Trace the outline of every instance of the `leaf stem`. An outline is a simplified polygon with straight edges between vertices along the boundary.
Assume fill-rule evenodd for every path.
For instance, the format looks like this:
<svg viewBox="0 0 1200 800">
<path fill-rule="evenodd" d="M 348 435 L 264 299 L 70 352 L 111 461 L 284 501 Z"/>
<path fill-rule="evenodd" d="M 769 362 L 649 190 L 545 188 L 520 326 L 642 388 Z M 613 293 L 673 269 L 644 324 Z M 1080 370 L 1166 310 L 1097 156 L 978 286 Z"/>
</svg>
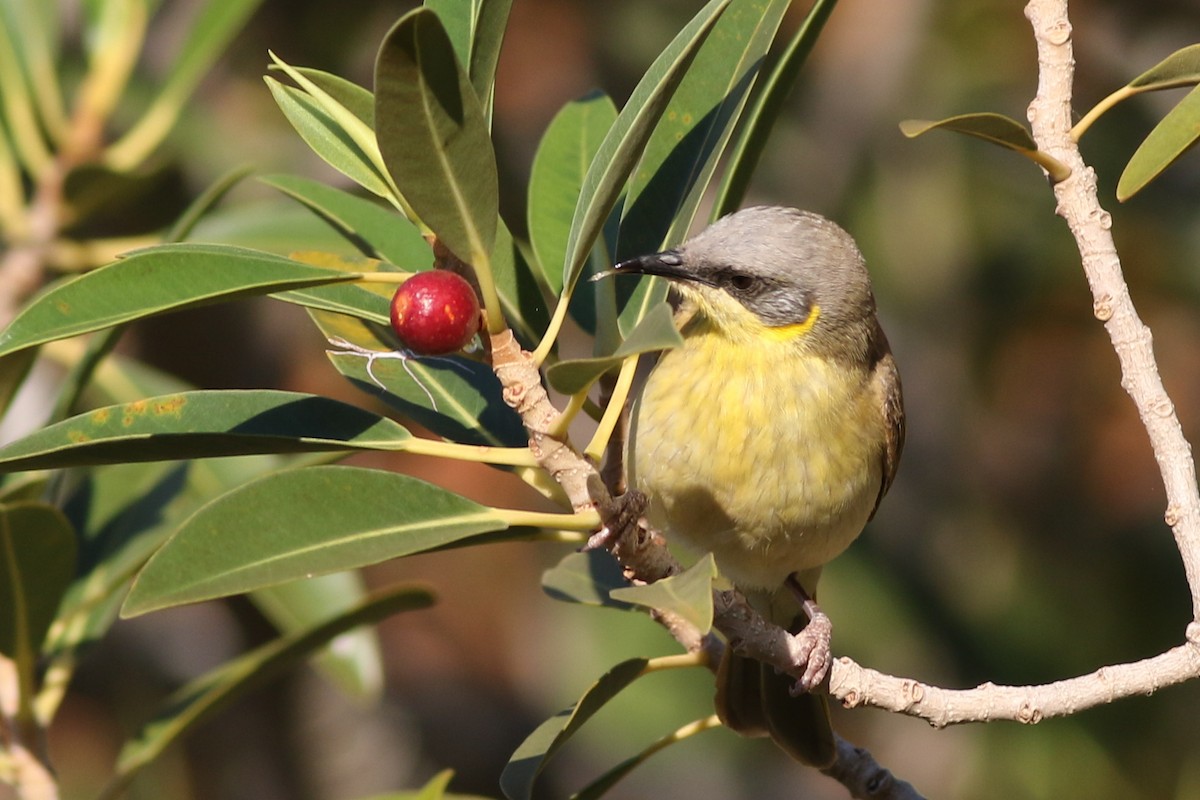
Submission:
<svg viewBox="0 0 1200 800">
<path fill-rule="evenodd" d="M 488 333 L 494 335 L 499 333 L 509 327 L 502 309 L 492 270 L 490 254 L 480 251 L 474 254 L 472 264 L 479 286 L 486 319 Z"/>
<path fill-rule="evenodd" d="M 600 527 L 599 513 L 593 509 L 589 509 L 574 513 L 542 512 L 502 508 L 490 509 L 510 526 L 527 526 L 567 532 L 592 532 Z M 569 541 L 582 541 L 583 537 L 569 537 Z"/>
<path fill-rule="evenodd" d="M 548 356 L 560 332 L 568 311 L 570 295 L 565 292 L 560 298 L 554 313 L 538 346 L 532 354 L 533 366 L 540 367 Z"/>
<path fill-rule="evenodd" d="M 588 394 L 591 384 L 569 398 L 567 405 L 553 425 L 548 431 L 548 435 L 557 439 L 565 439 L 570 425 L 588 400 Z"/>
<path fill-rule="evenodd" d="M 410 453 L 466 461 L 510 466 L 537 467 L 537 460 L 527 448 L 510 448 L 468 445 L 415 437 L 405 441 L 400 449 Z"/>
<path fill-rule="evenodd" d="M 633 383 L 639 359 L 636 355 L 628 358 L 623 362 L 609 402 L 592 439 L 585 451 L 585 455 L 598 462 L 602 459 L 609 440 L 618 423 Z"/>
<path fill-rule="evenodd" d="M 401 271 L 372 271 L 358 273 L 354 281 L 366 283 L 400 284 L 405 282 L 416 273 Z"/>
<path fill-rule="evenodd" d="M 1103 114 L 1122 101 L 1137 94 L 1140 90 L 1127 85 L 1113 92 L 1094 106 L 1070 131 L 1072 141 L 1078 142 L 1087 129 Z"/>
<path fill-rule="evenodd" d="M 662 670 L 677 669 L 709 666 L 708 656 L 704 650 L 691 652 L 653 658 L 649 660 L 642 672 L 643 675 Z"/>
</svg>

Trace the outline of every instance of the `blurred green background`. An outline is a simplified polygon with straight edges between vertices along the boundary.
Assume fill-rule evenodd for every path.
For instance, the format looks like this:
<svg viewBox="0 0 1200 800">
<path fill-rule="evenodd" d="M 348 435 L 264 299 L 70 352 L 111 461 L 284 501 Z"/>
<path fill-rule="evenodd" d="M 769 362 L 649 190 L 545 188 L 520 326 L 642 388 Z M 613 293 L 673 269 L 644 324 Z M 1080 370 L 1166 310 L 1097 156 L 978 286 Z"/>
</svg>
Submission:
<svg viewBox="0 0 1200 800">
<path fill-rule="evenodd" d="M 1090 298 L 1074 247 L 1040 171 L 1014 154 L 945 133 L 906 141 L 898 121 L 991 110 L 1021 119 L 1036 86 L 1035 50 L 1021 4 L 1010 0 L 841 0 L 773 139 L 749 201 L 800 206 L 835 218 L 858 238 L 874 277 L 879 305 L 904 380 L 909 438 L 895 486 L 863 537 L 825 572 L 822 601 L 835 622 L 834 650 L 870 667 L 944 686 L 1046 682 L 1149 656 L 1181 643 L 1191 606 L 1180 562 L 1162 518 L 1165 502 L 1156 466 Z M 641 616 L 557 604 L 539 591 L 538 574 L 568 551 L 522 544 L 423 556 L 371 569 L 372 583 L 419 577 L 437 585 L 441 604 L 382 625 L 388 690 L 380 708 L 356 708 L 310 671 L 298 672 L 225 712 L 134 784 L 132 798 L 345 800 L 419 784 L 441 767 L 456 769 L 453 789 L 498 797 L 498 772 L 521 739 L 622 657 L 674 653 L 675 643 Z M 1187 798 L 1200 796 L 1200 687 L 1189 684 L 1031 727 L 1001 722 L 936 731 L 922 722 L 873 710 L 834 711 L 837 729 L 932 798 Z M 203 86 L 159 161 L 177 172 L 154 206 L 123 212 L 149 219 L 240 163 L 343 183 L 293 134 L 262 82 L 269 47 L 291 64 L 318 67 L 369 85 L 375 46 L 410 2 L 267 0 Z M 654 56 L 701 3 L 697 0 L 516 0 L 499 72 L 495 125 L 506 220 L 521 230 L 529 166 L 539 136 L 561 104 L 599 86 L 621 102 Z M 1105 116 L 1084 138 L 1139 311 L 1153 329 L 1162 373 L 1190 440 L 1200 431 L 1200 250 L 1200 156 L 1188 155 L 1124 207 L 1112 199 L 1117 177 L 1139 141 L 1179 96 L 1173 92 L 1133 100 Z M 171 688 L 270 633 L 249 605 L 237 601 L 162 612 L 119 625 L 87 662 L 52 732 L 51 749 L 67 798 L 91 798 L 106 776 L 120 742 Z M 283 387 L 370 404 L 327 364 L 322 341 L 299 308 L 260 300 L 173 315 L 140 325 L 122 348 L 204 387 Z M 634 773 L 612 797 L 841 798 L 841 787 L 760 743 L 717 731 L 673 748 Z M 1079 113 L 1175 49 L 1200 40 L 1200 6 L 1193 2 L 1090 0 L 1072 3 Z M 544 777 L 544 797 L 564 796 L 619 760 L 691 719 L 710 713 L 711 677 L 693 671 L 650 676 L 597 718 Z M 315 217 L 252 181 L 235 191 L 201 235 L 287 251 L 332 244 Z M 489 503 L 536 504 L 537 497 L 496 471 L 374 455 L 358 462 L 410 471 Z M 189 0 L 162 0 L 138 78 L 151 83 L 195 11 Z"/>
</svg>

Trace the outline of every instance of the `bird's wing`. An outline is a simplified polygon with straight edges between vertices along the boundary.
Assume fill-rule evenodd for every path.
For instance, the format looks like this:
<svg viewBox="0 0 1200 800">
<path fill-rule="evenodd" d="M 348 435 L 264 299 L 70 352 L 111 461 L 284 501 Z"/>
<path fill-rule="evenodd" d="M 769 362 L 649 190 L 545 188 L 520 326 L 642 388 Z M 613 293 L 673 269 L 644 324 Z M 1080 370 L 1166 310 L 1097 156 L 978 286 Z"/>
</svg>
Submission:
<svg viewBox="0 0 1200 800">
<path fill-rule="evenodd" d="M 881 454 L 882 468 L 882 480 L 875 506 L 875 510 L 891 485 L 896 473 L 905 438 L 905 418 L 900 378 L 888 341 L 882 330 L 876 322 L 875 355 L 872 371 L 872 381 L 876 389 L 876 395 L 879 399 L 879 409 L 884 419 L 884 441 Z"/>
</svg>

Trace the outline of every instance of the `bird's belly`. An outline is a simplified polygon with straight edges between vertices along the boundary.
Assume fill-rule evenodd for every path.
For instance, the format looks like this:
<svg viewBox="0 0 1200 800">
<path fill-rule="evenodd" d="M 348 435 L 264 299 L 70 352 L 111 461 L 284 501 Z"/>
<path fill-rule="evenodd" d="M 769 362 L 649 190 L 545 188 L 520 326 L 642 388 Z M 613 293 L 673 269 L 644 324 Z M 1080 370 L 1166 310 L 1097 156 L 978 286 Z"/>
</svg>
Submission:
<svg viewBox="0 0 1200 800">
<path fill-rule="evenodd" d="M 822 360 L 763 352 L 738 355 L 740 363 L 721 365 L 720 353 L 695 344 L 667 353 L 648 380 L 635 411 L 631 437 L 633 484 L 651 497 L 651 518 L 679 541 L 700 552 L 712 552 L 723 573 L 741 588 L 776 589 L 790 573 L 819 567 L 843 551 L 861 531 L 873 509 L 881 483 L 882 416 L 861 375 L 844 372 Z"/>
</svg>

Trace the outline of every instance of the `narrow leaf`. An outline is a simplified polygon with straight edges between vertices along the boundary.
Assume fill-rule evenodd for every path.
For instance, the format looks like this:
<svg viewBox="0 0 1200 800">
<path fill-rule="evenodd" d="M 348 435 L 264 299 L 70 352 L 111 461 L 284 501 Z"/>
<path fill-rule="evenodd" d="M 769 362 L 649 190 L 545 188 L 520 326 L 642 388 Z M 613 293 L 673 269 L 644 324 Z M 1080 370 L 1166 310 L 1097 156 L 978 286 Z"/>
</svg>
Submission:
<svg viewBox="0 0 1200 800">
<path fill-rule="evenodd" d="M 733 0 L 698 51 L 648 142 L 630 183 L 624 205 L 619 243 L 615 256 L 618 260 L 660 250 L 664 244 L 680 241 L 689 229 L 703 195 L 743 108 L 790 0 Z"/>
<path fill-rule="evenodd" d="M 562 291 L 563 270 L 576 202 L 580 196 L 587 172 L 603 139 L 617 118 L 617 110 L 611 99 L 601 93 L 595 93 L 567 104 L 554 117 L 539 143 L 531 170 L 528 196 L 528 222 L 530 241 L 545 283 L 556 296 Z"/>
<path fill-rule="evenodd" d="M 1018 153 L 1044 168 L 1055 183 L 1065 180 L 1071 172 L 1067 166 L 1050 155 L 1039 150 L 1027 128 L 1020 123 L 1006 116 L 993 113 L 974 113 L 949 118 L 934 122 L 919 120 L 905 120 L 900 123 L 901 130 L 908 138 L 914 138 L 935 129 L 943 129 L 982 139 Z"/>
<path fill-rule="evenodd" d="M 633 606 L 611 598 L 611 591 L 629 585 L 615 559 L 607 551 L 591 550 L 567 554 L 556 566 L 546 570 L 542 577 L 542 588 L 547 595 L 558 600 L 628 610 Z"/>
<path fill-rule="evenodd" d="M 900 127 L 905 136 L 914 138 L 936 129 L 948 130 L 976 137 L 1013 150 L 1035 150 L 1037 146 L 1027 128 L 1012 118 L 997 113 L 974 113 L 951 117 L 939 121 L 907 120 L 901 122 Z"/>
<path fill-rule="evenodd" d="M 418 229 L 404 217 L 374 202 L 309 179 L 287 175 L 270 175 L 259 178 L 262 182 L 277 189 L 308 207 L 366 256 L 387 261 L 407 271 L 415 271 L 432 267 L 432 251 Z"/>
<path fill-rule="evenodd" d="M 200 80 L 211 68 L 218 56 L 263 0 L 209 0 L 201 6 L 200 12 L 186 29 L 188 35 L 175 53 L 175 58 L 156 98 L 131 130 L 109 149 L 107 160 L 110 166 L 123 170 L 131 169 L 142 162 L 161 142 L 174 125 L 188 98 Z"/>
<path fill-rule="evenodd" d="M 257 590 L 249 595 L 249 599 L 280 632 L 286 635 L 301 633 L 352 609 L 367 597 L 367 590 L 360 571 L 334 573 Z M 358 700 L 372 702 L 378 700 L 383 688 L 383 669 L 379 638 L 374 629 L 366 628 L 341 634 L 327 644 L 314 657 L 314 666 L 346 694 Z"/>
<path fill-rule="evenodd" d="M 1146 91 L 1198 84 L 1200 80 L 1200 44 L 1193 44 L 1176 51 L 1128 83 L 1128 87 Z"/>
<path fill-rule="evenodd" d="M 706 730 L 722 727 L 715 715 L 689 724 L 665 737 L 661 738 L 639 752 L 617 764 L 579 791 L 570 796 L 570 800 L 596 800 L 604 795 L 635 768 L 645 762 L 651 757 L 669 746 Z"/>
<path fill-rule="evenodd" d="M 487 508 L 436 486 L 405 475 L 353 467 L 319 466 L 270 474 L 213 500 L 188 519 L 140 572 L 121 612 L 131 617 L 160 608 L 250 591 L 300 578 L 359 567 L 444 546 L 478 534 L 505 529 L 506 522 Z"/>
<path fill-rule="evenodd" d="M 252 172 L 252 167 L 242 166 L 231 169 L 216 179 L 193 201 L 188 206 L 172 225 L 163 238 L 164 243 L 178 243 L 187 239 L 200 219 L 214 207 L 238 184 Z"/>
<path fill-rule="evenodd" d="M 140 250 L 106 266 L 58 284 L 36 297 L 0 335 L 0 357 L 32 346 L 179 309 L 242 297 L 347 280 L 345 273 L 313 267 L 285 258 L 247 249 L 215 245 L 178 244 Z"/>
<path fill-rule="evenodd" d="M 513 0 L 481 0 L 476 17 L 469 71 L 474 88 L 483 106 L 486 116 L 490 118 L 494 91 L 495 77 L 504 36 L 507 26 Z"/>
<path fill-rule="evenodd" d="M 453 776 L 453 771 L 448 769 L 437 774 L 426 783 L 421 789 L 410 791 L 403 791 L 374 796 L 363 800 L 489 800 L 489 798 L 478 795 L 467 795 L 446 791 Z"/>
<path fill-rule="evenodd" d="M 729 4 L 730 0 L 711 0 L 680 32 L 648 69 L 601 144 L 587 172 L 573 218 L 564 266 L 563 291 L 571 293 L 582 271 L 593 245 L 643 151 L 670 99 L 708 35 Z"/>
<path fill-rule="evenodd" d="M 427 608 L 434 603 L 433 595 L 422 587 L 401 586 L 381 592 L 318 626 L 280 638 L 258 648 L 188 684 L 167 700 L 159 714 L 145 726 L 137 736 L 123 747 L 118 759 L 116 774 L 101 796 L 105 798 L 116 797 L 136 774 L 182 736 L 234 700 L 271 679 L 284 670 L 300 662 L 338 636 L 359 626 L 373 624 L 399 612 Z"/>
<path fill-rule="evenodd" d="M 357 282 L 336 284 L 272 294 L 273 298 L 312 309 L 352 316 L 378 326 L 390 326 L 390 301 L 397 284 L 378 282 Z M 303 251 L 290 253 L 289 258 L 319 267 L 325 267 L 349 273 L 366 272 L 407 272 L 387 263 L 363 257 L 344 258 L 324 251 Z"/>
<path fill-rule="evenodd" d="M 542 723 L 516 750 L 501 774 L 500 785 L 505 797 L 511 800 L 529 800 L 532 796 L 534 783 L 546 765 L 587 720 L 640 676 L 648 663 L 648 659 L 636 658 L 622 662 L 611 669 L 586 691 L 576 704 Z"/>
<path fill-rule="evenodd" d="M 499 219 L 494 248 L 491 257 L 491 270 L 497 291 L 507 322 L 524 346 L 531 348 L 549 324 L 549 311 L 542 289 L 519 246 L 504 221 Z"/>
<path fill-rule="evenodd" d="M 374 194 L 386 198 L 392 196 L 389 186 L 372 161 L 340 123 L 333 118 L 317 101 L 301 90 L 281 83 L 266 75 L 264 80 L 290 123 L 312 150 L 328 164 Z"/>
<path fill-rule="evenodd" d="M 426 0 L 423 5 L 427 8 L 436 13 L 447 35 L 459 63 L 466 65 L 470 65 L 472 44 L 478 9 L 483 0 Z"/>
<path fill-rule="evenodd" d="M 712 585 L 717 573 L 713 556 L 709 553 L 682 573 L 650 584 L 624 587 L 612 591 L 612 599 L 658 610 L 669 611 L 686 620 L 704 634 L 711 630 L 713 617 Z"/>
<path fill-rule="evenodd" d="M 383 160 L 404 196 L 419 217 L 456 256 L 477 267 L 486 264 L 494 245 L 498 212 L 498 178 L 494 152 L 480 103 L 435 12 L 419 7 L 401 18 L 386 36 L 378 54 L 375 73 L 376 131 Z"/>
<path fill-rule="evenodd" d="M 372 130 L 374 126 L 374 97 L 371 91 L 343 77 L 318 69 L 306 67 L 293 67 L 296 71 L 309 80 Z M 278 68 L 275 64 L 271 68 Z"/>
<path fill-rule="evenodd" d="M 1118 182 L 1117 199 L 1123 203 L 1142 189 L 1193 146 L 1200 137 L 1200 86 L 1187 94 L 1150 132 L 1135 152 L 1126 166 Z"/>
<path fill-rule="evenodd" d="M 786 105 L 786 101 L 799 75 L 836 4 L 836 0 L 816 0 L 767 78 L 756 92 L 750 109 L 744 113 L 742 124 L 736 138 L 725 174 L 721 180 L 712 214 L 713 219 L 727 215 L 740 207 L 765 147 L 770 133 Z"/>
<path fill-rule="evenodd" d="M 64 594 L 75 574 L 76 562 L 76 544 L 73 529 L 61 512 L 51 506 L 29 502 L 0 505 L 0 653 L 15 661 L 23 674 L 31 677 L 36 667 L 38 654 Z"/>
<path fill-rule="evenodd" d="M 548 368 L 546 376 L 551 386 L 563 394 L 572 395 L 584 390 L 596 379 L 609 370 L 618 367 L 628 356 L 674 348 L 682 345 L 682 338 L 675 326 L 670 309 L 666 304 L 660 303 L 649 310 L 637 326 L 611 356 L 597 358 L 560 361 Z"/>
<path fill-rule="evenodd" d="M 183 392 L 100 408 L 47 427 L 0 448 L 0 472 L 102 464 L 270 453 L 315 452 L 346 449 L 377 450 L 401 450 L 412 435 L 395 421 L 347 404 L 317 395 L 269 390 Z"/>
<path fill-rule="evenodd" d="M 314 311 L 312 315 L 324 335 L 331 340 L 329 356 L 335 367 L 364 391 L 378 396 L 410 418 L 438 435 L 460 443 L 500 446 L 524 446 L 529 440 L 520 418 L 503 400 L 500 384 L 493 371 L 484 364 L 460 357 L 423 357 L 399 352 L 400 343 L 389 328 L 340 315 Z M 352 350 L 340 342 L 350 343 Z"/>
</svg>

